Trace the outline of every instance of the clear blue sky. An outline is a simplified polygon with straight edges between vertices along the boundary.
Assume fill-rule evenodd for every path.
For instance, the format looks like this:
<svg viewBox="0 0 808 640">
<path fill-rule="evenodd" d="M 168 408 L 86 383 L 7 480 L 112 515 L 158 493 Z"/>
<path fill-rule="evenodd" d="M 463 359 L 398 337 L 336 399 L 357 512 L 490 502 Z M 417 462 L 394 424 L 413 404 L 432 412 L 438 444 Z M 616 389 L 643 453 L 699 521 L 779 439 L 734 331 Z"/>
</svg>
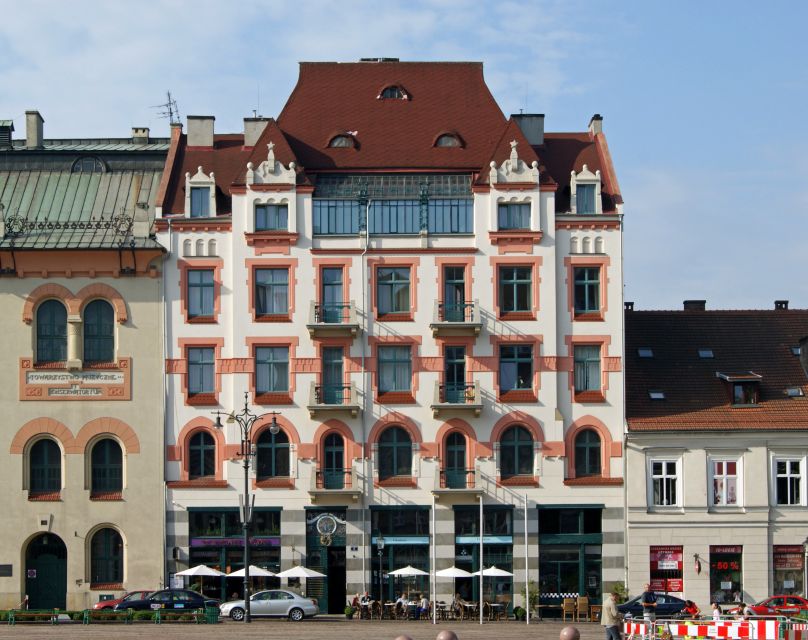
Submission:
<svg viewBox="0 0 808 640">
<path fill-rule="evenodd" d="M 217 132 L 240 131 L 242 118 L 256 109 L 263 115 L 276 116 L 296 81 L 298 60 L 354 61 L 361 57 L 382 56 L 413 60 L 475 60 L 485 62 L 486 78 L 504 112 L 543 112 L 548 131 L 584 130 L 592 113 L 601 112 L 625 201 L 625 296 L 640 308 L 679 308 L 685 298 L 707 299 L 709 308 L 771 308 L 774 299 L 790 299 L 792 307 L 808 308 L 808 57 L 805 46 L 808 3 L 589 1 L 483 3 L 451 1 L 242 2 L 145 0 L 138 3 L 77 1 L 71 2 L 4 2 L 0 38 L 0 118 L 14 118 L 19 136 L 24 130 L 24 111 L 35 107 L 45 116 L 45 137 L 128 136 L 132 125 L 149 125 L 155 135 L 167 135 L 168 126 L 150 106 L 161 103 L 168 88 L 175 94 L 182 115 L 215 114 Z"/>
</svg>

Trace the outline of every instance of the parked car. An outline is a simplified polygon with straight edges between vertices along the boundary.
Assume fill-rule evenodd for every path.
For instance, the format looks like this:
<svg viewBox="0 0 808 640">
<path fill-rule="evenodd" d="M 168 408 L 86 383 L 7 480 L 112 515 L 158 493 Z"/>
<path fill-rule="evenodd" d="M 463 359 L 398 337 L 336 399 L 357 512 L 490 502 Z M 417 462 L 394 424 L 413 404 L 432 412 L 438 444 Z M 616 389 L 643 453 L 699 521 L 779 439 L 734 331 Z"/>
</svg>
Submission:
<svg viewBox="0 0 808 640">
<path fill-rule="evenodd" d="M 306 617 L 311 617 L 319 614 L 319 607 L 316 600 L 309 599 L 291 591 L 283 590 L 265 590 L 253 594 L 250 599 L 251 617 L 286 617 L 294 621 L 299 621 Z M 245 613 L 245 602 L 244 599 L 225 603 L 221 605 L 220 612 L 222 616 L 229 616 L 232 620 L 240 621 L 244 619 Z"/>
<path fill-rule="evenodd" d="M 129 609 L 138 610 L 166 609 L 173 610 L 188 610 L 219 606 L 220 602 L 214 599 L 208 598 L 194 591 L 183 589 L 164 589 L 139 600 L 131 600 L 119 603 L 113 609 L 118 610 L 125 610 Z"/>
<path fill-rule="evenodd" d="M 799 596 L 789 595 L 775 595 L 748 606 L 756 616 L 773 616 L 778 615 L 789 616 L 794 616 L 804 612 L 808 612 L 808 600 Z M 739 612 L 739 607 L 733 607 L 725 612 L 730 615 L 737 615 Z"/>
<path fill-rule="evenodd" d="M 677 597 L 661 593 L 656 593 L 657 599 L 657 605 L 655 611 L 657 618 L 672 618 L 681 612 L 685 605 L 685 601 Z M 624 603 L 617 606 L 617 610 L 624 615 L 629 614 L 634 618 L 642 619 L 643 613 L 642 605 L 640 601 L 641 595 L 636 597 Z"/>
<path fill-rule="evenodd" d="M 131 600 L 141 600 L 146 598 L 153 592 L 151 591 L 139 590 L 141 591 L 131 591 L 118 598 L 96 602 L 93 606 L 93 610 L 113 609 L 118 604 L 122 602 L 127 602 Z"/>
</svg>

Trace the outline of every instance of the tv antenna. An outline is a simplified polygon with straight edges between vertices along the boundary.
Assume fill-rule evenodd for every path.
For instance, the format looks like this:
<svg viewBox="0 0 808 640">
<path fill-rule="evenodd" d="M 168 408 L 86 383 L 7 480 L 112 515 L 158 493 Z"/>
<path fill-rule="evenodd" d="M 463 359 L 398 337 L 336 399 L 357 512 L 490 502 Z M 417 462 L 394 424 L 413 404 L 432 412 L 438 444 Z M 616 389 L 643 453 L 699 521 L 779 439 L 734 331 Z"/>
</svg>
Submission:
<svg viewBox="0 0 808 640">
<path fill-rule="evenodd" d="M 176 100 L 173 97 L 170 91 L 166 91 L 166 102 L 162 104 L 152 106 L 151 108 L 160 109 L 157 115 L 161 118 L 168 118 L 171 125 L 178 124 L 180 123 L 180 116 Z"/>
</svg>

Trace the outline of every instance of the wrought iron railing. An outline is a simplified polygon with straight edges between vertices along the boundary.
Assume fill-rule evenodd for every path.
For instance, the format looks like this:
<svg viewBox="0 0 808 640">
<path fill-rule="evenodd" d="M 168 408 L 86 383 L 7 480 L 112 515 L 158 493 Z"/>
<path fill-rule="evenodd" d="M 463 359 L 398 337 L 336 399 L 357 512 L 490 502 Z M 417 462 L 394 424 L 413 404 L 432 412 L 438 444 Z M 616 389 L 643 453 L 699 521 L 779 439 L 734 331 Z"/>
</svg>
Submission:
<svg viewBox="0 0 808 640">
<path fill-rule="evenodd" d="M 316 471 L 316 489 L 335 490 L 352 487 L 352 469 L 325 469 Z"/>
<path fill-rule="evenodd" d="M 476 387 L 475 383 L 449 383 L 447 384 L 441 384 L 439 388 L 439 402 L 443 404 L 474 404 L 476 400 Z"/>
<path fill-rule="evenodd" d="M 344 304 L 315 304 L 314 311 L 314 323 L 339 324 L 345 324 L 351 321 L 351 303 Z"/>
<path fill-rule="evenodd" d="M 474 488 L 475 484 L 475 469 L 450 468 L 440 470 L 440 487 L 444 489 L 463 489 Z"/>
<path fill-rule="evenodd" d="M 442 322 L 473 322 L 474 312 L 474 303 L 470 302 L 466 303 L 439 303 L 438 308 L 438 320 Z"/>
<path fill-rule="evenodd" d="M 315 404 L 322 405 L 345 405 L 350 404 L 352 396 L 352 386 L 343 384 L 322 384 L 320 385 L 315 385 Z"/>
</svg>

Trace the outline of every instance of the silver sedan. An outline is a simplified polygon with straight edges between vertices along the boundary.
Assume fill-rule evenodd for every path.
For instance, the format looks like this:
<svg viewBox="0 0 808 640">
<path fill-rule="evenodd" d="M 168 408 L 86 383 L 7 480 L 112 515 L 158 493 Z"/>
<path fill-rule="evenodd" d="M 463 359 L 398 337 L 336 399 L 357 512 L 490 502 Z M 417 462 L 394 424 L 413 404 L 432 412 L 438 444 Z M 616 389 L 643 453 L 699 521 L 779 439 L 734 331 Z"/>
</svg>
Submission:
<svg viewBox="0 0 808 640">
<path fill-rule="evenodd" d="M 254 593 L 250 599 L 251 617 L 286 617 L 294 621 L 299 621 L 306 617 L 311 617 L 319 614 L 319 608 L 316 600 L 306 598 L 294 592 L 285 590 L 267 590 Z M 225 603 L 220 606 L 220 612 L 222 616 L 228 616 L 234 620 L 239 621 L 243 620 L 245 615 L 245 600 L 238 600 Z"/>
</svg>

